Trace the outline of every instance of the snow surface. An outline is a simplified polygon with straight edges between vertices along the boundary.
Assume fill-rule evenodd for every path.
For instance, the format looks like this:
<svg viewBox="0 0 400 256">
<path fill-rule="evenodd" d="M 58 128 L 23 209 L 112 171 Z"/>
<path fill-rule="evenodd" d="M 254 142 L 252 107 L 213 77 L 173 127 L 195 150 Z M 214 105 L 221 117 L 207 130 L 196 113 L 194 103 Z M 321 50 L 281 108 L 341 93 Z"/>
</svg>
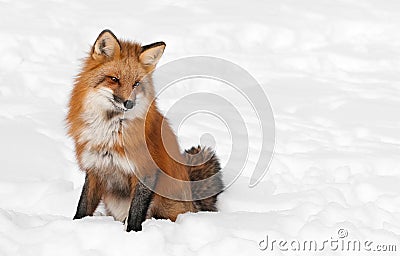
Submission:
<svg viewBox="0 0 400 256">
<path fill-rule="evenodd" d="M 15 1 L 1 0 L 0 5 L 0 162 L 0 255 L 295 255 L 354 255 L 344 251 L 301 252 L 260 250 L 259 243 L 268 235 L 270 239 L 328 239 L 336 236 L 339 229 L 346 229 L 351 239 L 371 240 L 378 244 L 397 244 L 397 253 L 359 252 L 355 255 L 398 255 L 400 248 L 400 35 L 400 2 L 395 0 L 329 0 L 233 1 L 191 1 L 175 0 L 127 2 L 62 0 Z M 261 183 L 252 189 L 248 187 L 260 136 L 256 129 L 257 120 L 246 115 L 251 145 L 249 162 L 243 174 L 219 199 L 220 213 L 182 214 L 175 223 L 165 220 L 147 220 L 141 233 L 125 233 L 123 224 L 115 221 L 111 217 L 99 216 L 72 221 L 84 178 L 75 161 L 72 142 L 66 135 L 64 120 L 69 94 L 82 59 L 100 31 L 109 27 L 118 36 L 148 43 L 163 40 L 168 44 L 160 65 L 181 57 L 200 55 L 214 56 L 229 60 L 245 68 L 261 83 L 271 102 L 276 122 L 276 148 L 271 167 Z M 230 141 L 225 133 L 218 134 L 220 127 L 195 119 L 183 126 L 179 136 L 184 147 L 198 143 L 200 133 L 217 133 L 216 148 L 223 162 L 229 157 Z M 160 105 L 164 110 L 184 88 L 189 93 L 192 87 L 181 85 L 161 96 Z M 214 92 L 235 97 L 222 86 L 213 88 Z"/>
</svg>

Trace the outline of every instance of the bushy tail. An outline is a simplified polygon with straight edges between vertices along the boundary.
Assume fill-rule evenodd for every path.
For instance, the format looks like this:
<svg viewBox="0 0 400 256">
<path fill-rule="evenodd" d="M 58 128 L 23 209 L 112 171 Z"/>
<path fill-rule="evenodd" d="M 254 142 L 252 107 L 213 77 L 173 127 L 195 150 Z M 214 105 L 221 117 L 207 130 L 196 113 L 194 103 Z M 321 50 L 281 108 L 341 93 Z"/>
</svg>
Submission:
<svg viewBox="0 0 400 256">
<path fill-rule="evenodd" d="M 185 150 L 184 156 L 188 165 L 188 171 L 190 179 L 192 183 L 191 187 L 192 191 L 192 195 L 194 199 L 199 198 L 205 198 L 203 199 L 194 201 L 194 205 L 198 211 L 217 211 L 216 203 L 217 201 L 217 196 L 222 192 L 224 187 L 222 179 L 220 163 L 213 150 L 209 148 L 203 148 L 199 147 L 192 147 L 191 149 Z M 203 180 L 200 184 L 193 181 L 200 181 Z M 212 178 L 205 180 L 210 177 Z"/>
</svg>

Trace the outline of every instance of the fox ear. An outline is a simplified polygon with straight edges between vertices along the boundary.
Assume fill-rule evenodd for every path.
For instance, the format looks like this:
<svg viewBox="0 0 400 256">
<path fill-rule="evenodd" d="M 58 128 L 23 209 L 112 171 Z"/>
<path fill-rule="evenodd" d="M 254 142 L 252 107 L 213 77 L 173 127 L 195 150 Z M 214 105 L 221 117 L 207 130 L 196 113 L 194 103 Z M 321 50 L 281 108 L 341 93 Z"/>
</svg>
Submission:
<svg viewBox="0 0 400 256">
<path fill-rule="evenodd" d="M 101 32 L 96 40 L 96 41 L 92 48 L 92 58 L 97 60 L 105 57 L 106 58 L 113 58 L 119 55 L 120 53 L 121 47 L 119 42 L 115 35 L 109 30 L 107 29 Z"/>
<path fill-rule="evenodd" d="M 143 46 L 142 45 L 141 53 L 139 57 L 140 62 L 144 64 L 144 65 L 155 66 L 158 62 L 162 55 L 166 46 L 167 45 L 163 42 L 157 42 L 149 45 Z"/>
</svg>

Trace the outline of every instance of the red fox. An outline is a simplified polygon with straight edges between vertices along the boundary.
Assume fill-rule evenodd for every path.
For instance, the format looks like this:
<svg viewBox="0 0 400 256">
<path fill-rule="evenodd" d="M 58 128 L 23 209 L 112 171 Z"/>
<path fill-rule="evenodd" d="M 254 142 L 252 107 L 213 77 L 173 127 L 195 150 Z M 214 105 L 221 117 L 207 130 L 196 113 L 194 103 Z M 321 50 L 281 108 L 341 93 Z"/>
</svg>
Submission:
<svg viewBox="0 0 400 256">
<path fill-rule="evenodd" d="M 194 147 L 181 153 L 176 136 L 168 123 L 158 109 L 155 100 L 155 92 L 151 75 L 164 51 L 166 44 L 161 42 L 143 46 L 137 43 L 118 39 L 110 30 L 104 30 L 99 35 L 83 63 L 82 71 L 77 76 L 69 103 L 69 109 L 66 119 L 69 135 L 74 140 L 77 161 L 80 168 L 86 175 L 84 184 L 74 219 L 92 216 L 101 200 L 105 203 L 107 214 L 127 224 L 127 231 L 140 231 L 146 218 L 163 218 L 175 221 L 178 214 L 187 212 L 208 211 L 216 211 L 217 196 L 223 189 L 219 161 L 212 150 L 206 148 Z M 184 184 L 172 186 L 165 177 L 169 176 L 180 181 Z M 196 193 L 201 194 L 205 189 L 210 197 L 199 198 Z M 207 182 L 196 186 L 192 185 L 197 181 L 207 179 Z M 177 200 L 158 192 L 165 192 L 169 195 L 179 195 Z M 162 172 L 167 175 L 158 175 Z"/>
</svg>

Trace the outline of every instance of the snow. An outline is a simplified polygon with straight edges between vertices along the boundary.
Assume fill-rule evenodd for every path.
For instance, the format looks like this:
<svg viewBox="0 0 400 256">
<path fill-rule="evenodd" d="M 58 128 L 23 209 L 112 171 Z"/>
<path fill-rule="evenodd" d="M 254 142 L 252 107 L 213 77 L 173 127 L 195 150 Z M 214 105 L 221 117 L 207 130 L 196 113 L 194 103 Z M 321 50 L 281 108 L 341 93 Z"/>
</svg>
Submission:
<svg viewBox="0 0 400 256">
<path fill-rule="evenodd" d="M 299 255 L 292 251 L 260 250 L 258 245 L 267 235 L 271 239 L 323 240 L 338 236 L 338 229 L 347 229 L 349 238 L 372 241 L 376 244 L 395 244 L 400 251 L 400 89 L 400 6 L 398 1 L 358 0 L 329 1 L 325 0 L 295 0 L 244 2 L 234 1 L 189 1 L 177 0 L 126 2 L 61 0 L 17 1 L 1 0 L 0 5 L 0 142 L 0 255 L 111 255 L 126 254 L 151 255 Z M 218 57 L 235 63 L 251 73 L 267 93 L 274 113 L 276 132 L 275 153 L 268 172 L 257 186 L 249 188 L 249 178 L 258 158 L 260 135 L 254 113 L 234 91 L 217 83 L 198 79 L 180 83 L 161 95 L 159 103 L 164 113 L 180 96 L 197 91 L 205 91 L 224 96 L 238 108 L 249 132 L 249 159 L 240 178 L 219 197 L 219 213 L 181 214 L 175 223 L 165 220 L 146 220 L 142 232 L 125 233 L 123 224 L 105 216 L 90 217 L 72 222 L 84 178 L 75 161 L 72 141 L 66 135 L 65 122 L 66 106 L 74 77 L 79 71 L 80 61 L 103 28 L 110 28 L 117 36 L 147 43 L 163 40 L 168 45 L 159 66 L 182 57 L 201 55 Z M 217 120 L 203 115 L 189 117 L 178 133 L 183 147 L 205 141 L 214 143 L 223 164 L 228 161 L 231 148 L 231 139 L 223 124 Z M 364 255 L 364 252 L 326 251 L 302 254 L 309 255 Z M 167 113 L 175 127 L 179 127 L 174 118 L 174 113 Z M 379 255 L 396 255 L 395 252 L 375 252 Z"/>
</svg>

